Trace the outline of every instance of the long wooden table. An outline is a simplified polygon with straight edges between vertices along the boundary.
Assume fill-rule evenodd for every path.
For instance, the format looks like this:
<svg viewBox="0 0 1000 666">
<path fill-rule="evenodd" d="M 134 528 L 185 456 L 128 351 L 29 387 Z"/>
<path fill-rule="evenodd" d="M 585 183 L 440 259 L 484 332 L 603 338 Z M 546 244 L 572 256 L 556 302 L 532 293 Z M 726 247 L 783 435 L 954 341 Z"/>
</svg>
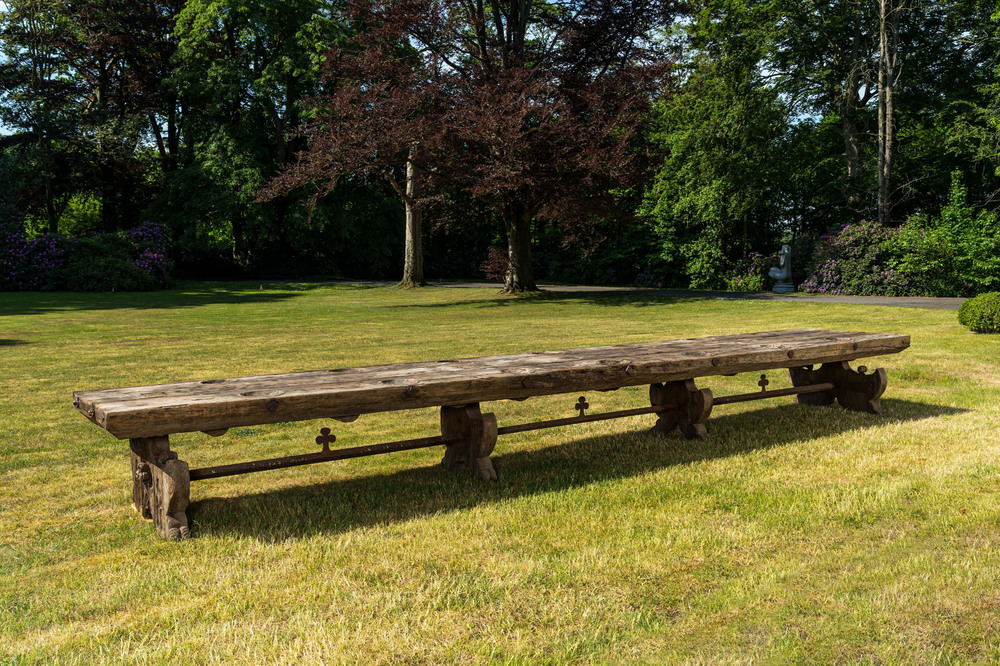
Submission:
<svg viewBox="0 0 1000 666">
<path fill-rule="evenodd" d="M 483 479 L 497 478 L 489 457 L 499 435 L 641 414 L 657 414 L 656 430 L 666 432 L 678 429 L 688 438 L 707 438 L 705 423 L 714 405 L 791 395 L 807 404 L 839 404 L 849 409 L 880 413 L 878 399 L 887 386 L 885 370 L 850 369 L 848 361 L 899 352 L 909 347 L 908 335 L 818 330 L 780 331 L 439 361 L 336 369 L 74 392 L 74 406 L 89 419 L 120 439 L 130 439 L 134 505 L 165 537 L 182 538 L 190 535 L 186 513 L 190 481 L 444 444 L 444 465 L 469 469 Z M 218 437 L 233 427 L 315 419 L 351 422 L 363 414 L 440 406 L 442 435 L 345 449 L 330 449 L 335 438 L 326 427 L 315 440 L 321 452 L 193 470 L 168 447 L 171 434 L 200 431 Z M 601 414 L 585 414 L 589 406 L 581 396 L 576 417 L 499 427 L 493 414 L 480 411 L 481 402 L 610 389 L 649 384 L 650 406 Z M 792 387 L 768 391 L 769 381 L 762 374 L 759 392 L 715 398 L 710 390 L 696 388 L 694 378 L 762 371 L 787 367 Z"/>
</svg>

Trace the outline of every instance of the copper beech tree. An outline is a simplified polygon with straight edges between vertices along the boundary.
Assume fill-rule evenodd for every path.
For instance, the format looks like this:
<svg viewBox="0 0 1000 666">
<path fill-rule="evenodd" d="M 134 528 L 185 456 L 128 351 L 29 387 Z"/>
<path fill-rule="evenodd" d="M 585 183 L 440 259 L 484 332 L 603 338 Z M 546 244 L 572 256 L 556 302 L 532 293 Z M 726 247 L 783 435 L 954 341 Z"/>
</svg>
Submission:
<svg viewBox="0 0 1000 666">
<path fill-rule="evenodd" d="M 611 190 L 639 184 L 648 162 L 645 128 L 651 104 L 668 90 L 669 63 L 655 37 L 679 12 L 672 0 L 507 0 L 489 3 L 477 0 L 347 0 L 348 14 L 358 33 L 347 46 L 328 53 L 323 94 L 312 100 L 313 118 L 302 129 L 306 149 L 264 191 L 266 198 L 304 186 L 315 186 L 314 200 L 330 192 L 344 175 L 386 177 L 403 200 L 407 211 L 407 266 L 403 284 L 420 283 L 420 210 L 451 192 L 461 191 L 491 210 L 503 221 L 509 260 L 505 292 L 536 290 L 531 263 L 531 220 L 539 217 L 573 228 L 615 211 Z"/>
</svg>

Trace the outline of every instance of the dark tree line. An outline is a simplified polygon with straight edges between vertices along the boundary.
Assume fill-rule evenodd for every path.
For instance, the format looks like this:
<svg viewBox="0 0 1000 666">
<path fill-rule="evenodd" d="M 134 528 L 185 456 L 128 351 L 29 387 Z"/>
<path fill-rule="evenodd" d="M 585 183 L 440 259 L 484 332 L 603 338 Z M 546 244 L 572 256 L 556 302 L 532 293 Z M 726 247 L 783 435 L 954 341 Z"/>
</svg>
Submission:
<svg viewBox="0 0 1000 666">
<path fill-rule="evenodd" d="M 179 264 L 192 274 L 213 272 L 332 273 L 355 277 L 403 276 L 406 283 L 424 282 L 424 259 L 435 276 L 471 277 L 490 245 L 506 247 L 506 290 L 533 289 L 537 278 L 713 287 L 738 260 L 792 241 L 807 252 L 813 239 L 843 224 L 869 218 L 889 228 L 915 216 L 938 217 L 958 195 L 971 216 L 996 209 L 998 146 L 996 0 L 585 0 L 366 0 L 11 0 L 0 18 L 0 172 L 7 181 L 1 197 L 21 209 L 31 232 L 80 233 L 128 229 L 148 218 L 170 226 Z"/>
</svg>

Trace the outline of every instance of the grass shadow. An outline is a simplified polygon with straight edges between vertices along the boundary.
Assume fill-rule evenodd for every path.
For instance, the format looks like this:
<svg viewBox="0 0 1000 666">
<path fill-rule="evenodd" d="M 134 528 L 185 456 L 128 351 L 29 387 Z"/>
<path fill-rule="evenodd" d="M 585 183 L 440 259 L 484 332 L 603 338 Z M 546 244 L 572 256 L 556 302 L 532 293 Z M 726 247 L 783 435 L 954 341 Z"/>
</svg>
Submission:
<svg viewBox="0 0 1000 666">
<path fill-rule="evenodd" d="M 222 285 L 204 286 L 200 284 L 193 288 L 146 292 L 114 292 L 110 293 L 78 292 L 18 292 L 7 294 L 0 304 L 0 316 L 44 314 L 54 312 L 124 309 L 148 310 L 153 309 L 183 309 L 219 304 L 258 304 L 286 300 L 297 297 L 299 293 L 307 290 L 281 287 L 281 291 L 251 291 L 249 285 Z"/>
<path fill-rule="evenodd" d="M 693 292 L 683 295 L 655 292 L 557 291 L 540 291 L 521 294 L 497 294 L 487 299 L 466 299 L 429 303 L 402 303 L 374 306 L 377 309 L 437 309 L 461 306 L 474 306 L 482 308 L 490 308 L 531 303 L 545 303 L 549 304 L 568 303 L 587 303 L 593 305 L 612 307 L 639 307 L 658 306 L 716 299 L 711 296 L 706 296 Z"/>
<path fill-rule="evenodd" d="M 32 343 L 26 340 L 12 339 L 0 339 L 0 347 L 5 346 L 15 346 L 31 344 Z"/>
<path fill-rule="evenodd" d="M 575 440 L 537 450 L 505 452 L 502 438 L 492 458 L 501 480 L 484 484 L 464 472 L 453 472 L 436 465 L 412 468 L 388 474 L 368 476 L 228 498 L 207 498 L 194 501 L 188 511 L 198 533 L 209 535 L 235 535 L 269 542 L 289 538 L 301 538 L 320 533 L 336 534 L 373 525 L 402 522 L 439 513 L 466 510 L 482 504 L 495 504 L 520 497 L 576 488 L 608 480 L 629 478 L 669 467 L 731 457 L 801 441 L 803 429 L 815 438 L 841 434 L 855 429 L 964 413 L 964 409 L 899 400 L 883 400 L 888 416 L 846 415 L 842 418 L 830 418 L 830 409 L 791 404 L 714 417 L 708 421 L 713 437 L 704 442 L 644 432 L 616 434 Z M 796 428 L 770 428 L 768 438 L 745 436 L 760 427 L 756 420 L 796 423 Z M 211 494 L 211 486 L 198 484 L 194 496 Z M 863 416 L 862 426 L 851 416 Z"/>
</svg>

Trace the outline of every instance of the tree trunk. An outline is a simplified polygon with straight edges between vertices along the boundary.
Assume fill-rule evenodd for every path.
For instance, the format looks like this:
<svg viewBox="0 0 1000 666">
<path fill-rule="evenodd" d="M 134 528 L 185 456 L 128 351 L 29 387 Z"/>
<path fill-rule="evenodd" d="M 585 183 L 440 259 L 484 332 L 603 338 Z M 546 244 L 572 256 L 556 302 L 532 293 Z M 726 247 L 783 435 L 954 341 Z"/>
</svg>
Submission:
<svg viewBox="0 0 1000 666">
<path fill-rule="evenodd" d="M 111 158 L 104 153 L 103 147 L 99 147 L 98 158 L 100 163 L 98 170 L 100 181 L 100 193 L 102 224 L 104 231 L 110 233 L 117 231 L 120 225 L 118 216 L 117 193 L 114 170 L 108 162 Z"/>
<path fill-rule="evenodd" d="M 862 105 L 859 94 L 865 54 L 863 54 L 864 29 L 862 12 L 857 8 L 854 15 L 854 37 L 851 43 L 848 59 L 848 69 L 840 102 L 841 127 L 840 132 L 844 141 L 844 159 L 847 169 L 847 208 L 856 212 L 860 206 L 860 199 L 858 195 L 858 177 L 861 171 L 860 146 L 860 134 L 855 119 L 858 108 Z"/>
<path fill-rule="evenodd" d="M 42 156 L 43 161 L 42 176 L 44 189 L 45 207 L 48 225 L 48 232 L 52 234 L 58 234 L 58 215 L 56 214 L 53 189 L 52 184 L 52 171 L 51 142 L 47 135 L 42 140 Z"/>
<path fill-rule="evenodd" d="M 880 52 L 878 78 L 879 121 L 878 134 L 878 213 L 879 223 L 884 226 L 890 224 L 892 197 L 891 179 L 895 137 L 894 106 L 894 90 L 900 71 L 900 65 L 898 57 L 898 32 L 900 17 L 905 7 L 906 0 L 893 1 L 892 7 L 889 0 L 879 0 L 879 22 Z"/>
<path fill-rule="evenodd" d="M 885 226 L 887 220 L 886 201 L 885 141 L 886 117 L 885 91 L 887 43 L 887 0 L 879 0 L 879 42 L 880 46 L 878 64 L 877 82 L 878 96 L 878 113 L 877 162 L 878 182 L 877 207 L 879 224 Z"/>
<path fill-rule="evenodd" d="M 531 260 L 530 231 L 531 213 L 521 202 L 505 205 L 504 215 L 508 241 L 508 253 L 509 265 L 505 280 L 504 292 L 511 293 L 517 293 L 539 290 L 534 282 Z"/>
<path fill-rule="evenodd" d="M 422 246 L 422 216 L 421 211 L 414 201 L 420 195 L 419 170 L 415 162 L 418 145 L 415 143 L 411 145 L 406 167 L 406 197 L 404 197 L 405 211 L 405 236 L 403 277 L 399 284 L 402 287 L 415 287 L 425 285 L 423 269 Z"/>
</svg>

